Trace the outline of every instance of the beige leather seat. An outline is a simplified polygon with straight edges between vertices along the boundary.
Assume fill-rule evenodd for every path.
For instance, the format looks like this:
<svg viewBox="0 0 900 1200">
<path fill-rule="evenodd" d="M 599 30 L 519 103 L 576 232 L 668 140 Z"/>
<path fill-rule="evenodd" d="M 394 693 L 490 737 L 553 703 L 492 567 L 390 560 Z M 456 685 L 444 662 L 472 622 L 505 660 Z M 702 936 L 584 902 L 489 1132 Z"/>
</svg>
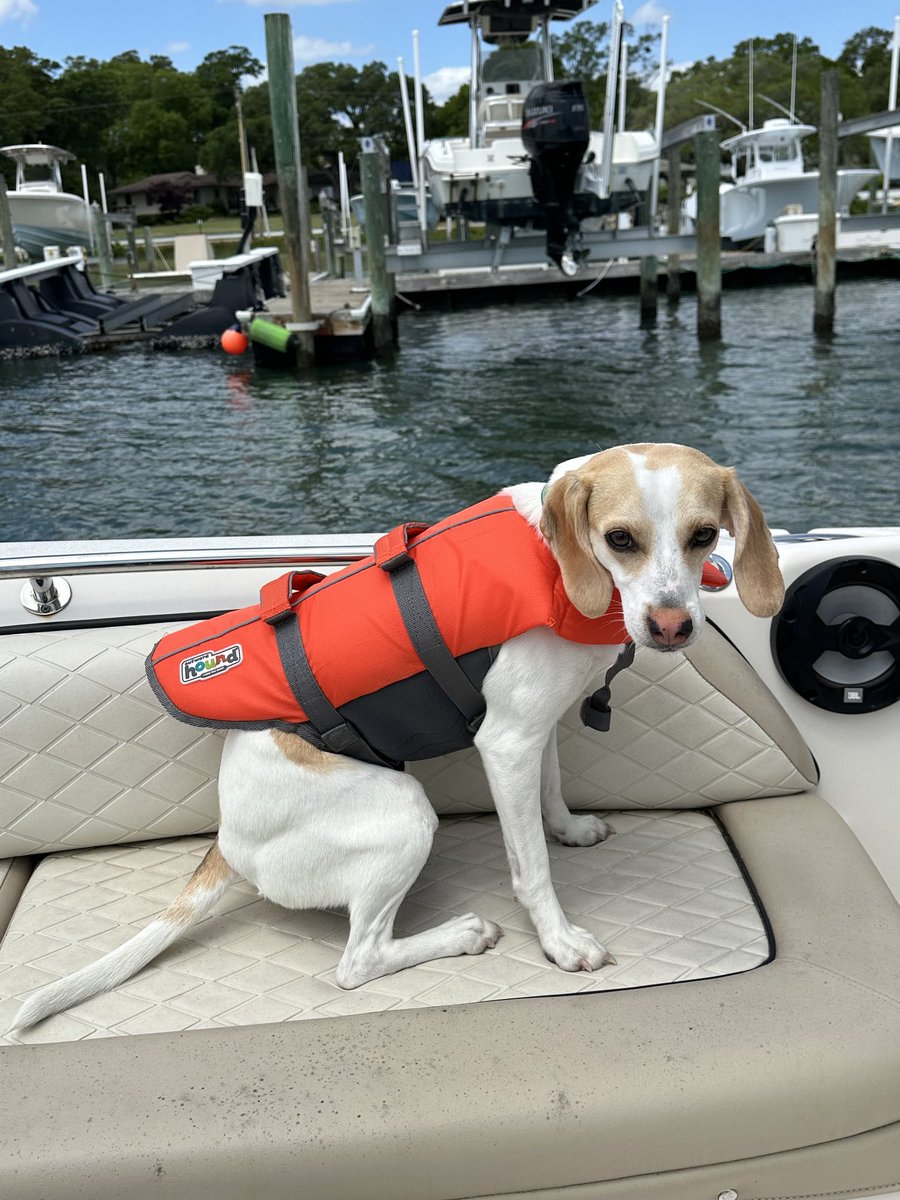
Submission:
<svg viewBox="0 0 900 1200">
<path fill-rule="evenodd" d="M 568 721 L 560 738 L 566 795 L 578 807 L 616 808 L 617 837 L 591 850 L 550 847 L 562 903 L 609 939 L 620 962 L 614 973 L 572 977 L 546 964 L 510 893 L 502 846 L 477 761 L 468 753 L 417 767 L 448 819 L 402 919 L 410 932 L 463 903 L 501 921 L 507 936 L 485 957 L 428 965 L 344 994 L 331 979 L 346 927 L 340 914 L 286 914 L 239 885 L 195 935 L 124 986 L 0 1047 L 0 1116 L 9 1147 L 3 1196 L 297 1196 L 350 1198 L 541 1196 L 693 1200 L 733 1190 L 740 1197 L 863 1194 L 900 1182 L 900 910 L 846 825 L 813 791 L 815 766 L 794 727 L 740 656 L 711 630 L 688 657 L 645 655 L 615 683 L 613 729 L 601 738 Z M 125 939 L 177 890 L 213 827 L 217 736 L 171 722 L 147 692 L 140 660 L 159 630 L 145 627 L 0 638 L 1 785 L 0 892 L 0 1018 L 15 1010 L 20 995 Z"/>
</svg>

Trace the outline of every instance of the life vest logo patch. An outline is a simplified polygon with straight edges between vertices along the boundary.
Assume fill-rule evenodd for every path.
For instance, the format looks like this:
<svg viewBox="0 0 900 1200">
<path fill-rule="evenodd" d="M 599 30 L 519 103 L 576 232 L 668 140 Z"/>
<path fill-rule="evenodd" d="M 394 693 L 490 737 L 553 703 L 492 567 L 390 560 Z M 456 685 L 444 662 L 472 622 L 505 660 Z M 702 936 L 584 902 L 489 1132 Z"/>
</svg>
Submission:
<svg viewBox="0 0 900 1200">
<path fill-rule="evenodd" d="M 241 644 L 236 644 L 223 649 L 210 651 L 182 660 L 180 664 L 180 680 L 182 684 L 188 684 L 213 678 L 241 664 L 243 658 Z"/>
</svg>

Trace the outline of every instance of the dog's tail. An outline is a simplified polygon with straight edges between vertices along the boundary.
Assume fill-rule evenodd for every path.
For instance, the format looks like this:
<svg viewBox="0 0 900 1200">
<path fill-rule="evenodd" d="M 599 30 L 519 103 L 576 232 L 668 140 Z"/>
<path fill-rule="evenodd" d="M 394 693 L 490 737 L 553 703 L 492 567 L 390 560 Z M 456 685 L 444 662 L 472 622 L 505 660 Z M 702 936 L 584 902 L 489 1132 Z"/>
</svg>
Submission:
<svg viewBox="0 0 900 1200">
<path fill-rule="evenodd" d="M 207 914 L 236 875 L 223 858 L 215 840 L 204 858 L 178 897 L 141 932 L 96 962 L 37 991 L 24 1002 L 14 1020 L 11 1030 L 26 1028 L 45 1018 L 119 985 L 149 963 L 190 927 Z"/>
</svg>

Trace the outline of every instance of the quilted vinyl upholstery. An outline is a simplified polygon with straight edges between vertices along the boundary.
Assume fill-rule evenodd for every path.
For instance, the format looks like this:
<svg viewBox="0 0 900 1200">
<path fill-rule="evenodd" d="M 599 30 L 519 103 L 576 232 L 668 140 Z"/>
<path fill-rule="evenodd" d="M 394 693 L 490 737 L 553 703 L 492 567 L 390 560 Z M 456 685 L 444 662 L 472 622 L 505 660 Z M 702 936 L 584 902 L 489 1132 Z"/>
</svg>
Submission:
<svg viewBox="0 0 900 1200">
<path fill-rule="evenodd" d="M 560 899 L 570 919 L 596 933 L 616 957 L 617 966 L 594 973 L 562 973 L 544 958 L 526 911 L 514 899 L 502 837 L 496 816 L 443 819 L 429 861 L 400 910 L 395 929 L 403 937 L 470 910 L 501 923 L 505 933 L 496 948 L 478 956 L 436 960 L 346 992 L 335 984 L 334 972 L 347 938 L 347 916 L 332 912 L 292 912 L 265 901 L 244 881 L 233 884 L 212 914 L 145 969 L 111 993 L 91 1000 L 6 1040 L 44 1042 L 268 1022 L 528 996 L 590 992 L 733 974 L 758 966 L 770 956 L 766 933 L 739 869 L 712 817 L 698 812 L 614 813 L 615 835 L 602 845 L 579 849 L 550 843 L 551 866 Z M 131 936 L 178 894 L 210 843 L 204 837 L 63 853 L 45 858 L 31 877 L 0 949 L 0 1030 L 6 1029 L 26 993 L 90 962 Z"/>
<path fill-rule="evenodd" d="M 144 657 L 163 632 L 179 626 L 155 624 L 66 631 L 42 631 L 0 636 L 0 857 L 204 833 L 215 829 L 217 815 L 216 775 L 223 735 L 179 722 L 164 712 L 145 681 Z M 809 784 L 791 760 L 741 707 L 707 682 L 685 657 L 639 650 L 633 667 L 617 676 L 613 688 L 613 725 L 606 735 L 583 729 L 575 709 L 564 719 L 559 736 L 565 795 L 571 806 L 585 808 L 661 807 L 695 808 L 725 801 L 800 792 Z M 475 750 L 412 765 L 439 813 L 474 813 L 493 807 Z M 721 637 L 710 629 L 703 639 Z"/>
</svg>

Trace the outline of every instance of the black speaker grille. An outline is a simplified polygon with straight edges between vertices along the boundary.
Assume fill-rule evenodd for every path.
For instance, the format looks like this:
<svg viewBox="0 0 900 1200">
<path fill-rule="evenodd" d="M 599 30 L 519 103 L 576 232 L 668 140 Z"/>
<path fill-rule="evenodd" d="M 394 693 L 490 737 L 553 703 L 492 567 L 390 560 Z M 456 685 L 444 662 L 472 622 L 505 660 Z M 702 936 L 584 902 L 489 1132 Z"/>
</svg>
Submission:
<svg viewBox="0 0 900 1200">
<path fill-rule="evenodd" d="M 796 580 L 787 591 L 784 606 L 772 624 L 772 652 L 779 670 L 788 684 L 807 701 L 829 711 L 851 714 L 878 711 L 900 699 L 900 568 L 883 560 L 871 558 L 841 558 L 815 567 Z"/>
</svg>

